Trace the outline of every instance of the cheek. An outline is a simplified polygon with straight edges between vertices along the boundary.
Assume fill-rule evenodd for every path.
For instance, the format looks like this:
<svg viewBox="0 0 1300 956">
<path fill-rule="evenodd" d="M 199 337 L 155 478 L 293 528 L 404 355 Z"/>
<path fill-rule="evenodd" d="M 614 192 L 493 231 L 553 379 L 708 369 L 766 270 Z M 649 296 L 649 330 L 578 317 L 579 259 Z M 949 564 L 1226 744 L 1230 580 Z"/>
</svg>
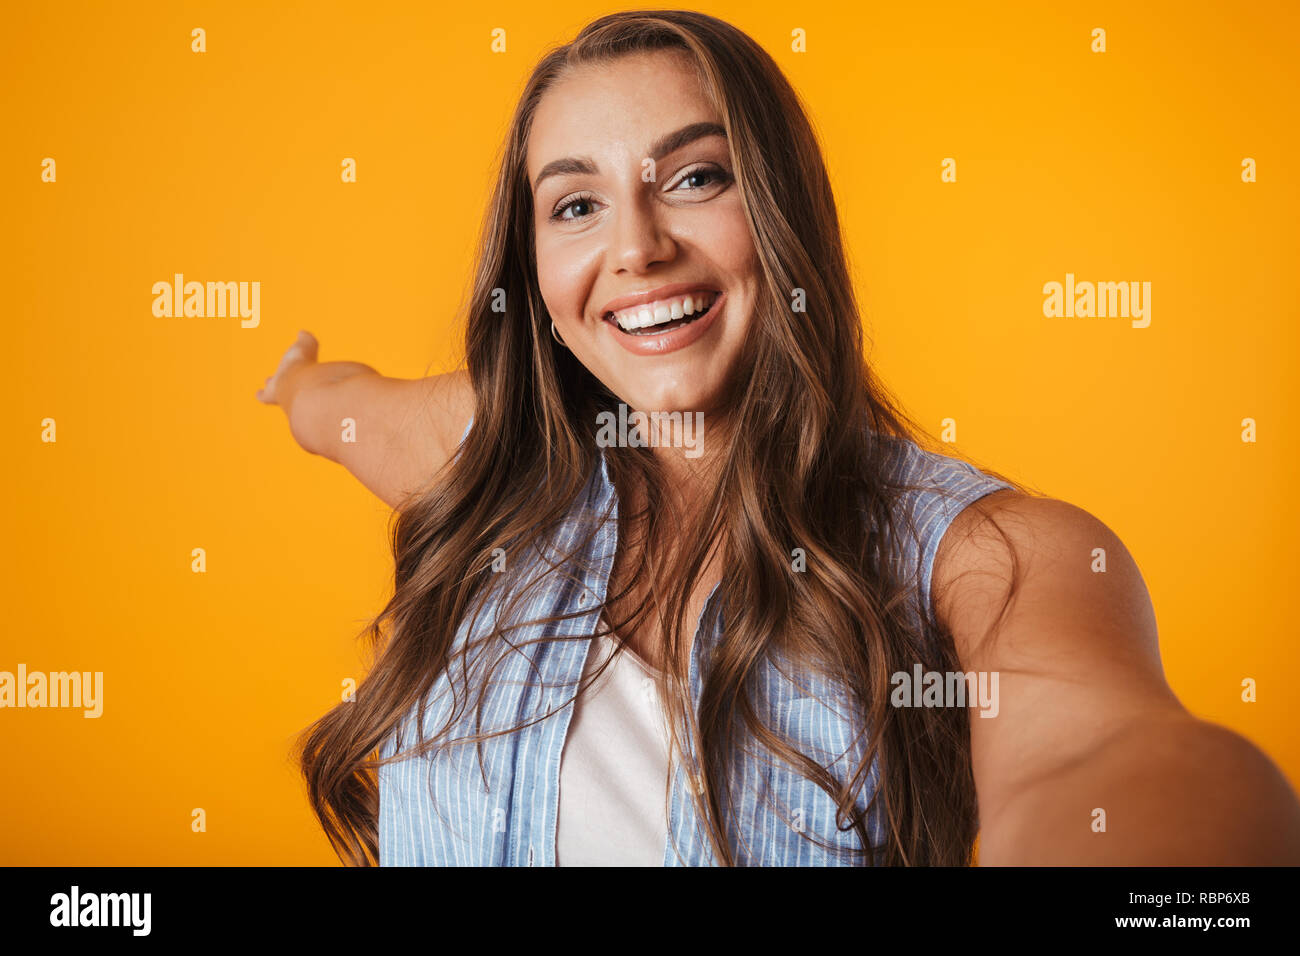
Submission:
<svg viewBox="0 0 1300 956">
<path fill-rule="evenodd" d="M 582 317 L 585 301 L 585 285 L 587 271 L 583 257 L 578 250 L 565 248 L 554 244 L 539 243 L 536 248 L 536 254 L 539 290 L 552 317 L 558 320 L 578 319 Z"/>
<path fill-rule="evenodd" d="M 549 310 L 554 314 L 562 314 L 561 304 L 566 292 L 566 284 L 558 274 L 558 263 L 554 251 L 540 244 L 536 250 L 536 263 L 539 291 Z"/>
<path fill-rule="evenodd" d="M 747 338 L 749 329 L 753 322 L 757 296 L 760 288 L 761 264 L 747 225 L 741 216 L 726 219 L 710 237 L 713 262 L 731 284 L 730 316 L 727 349 L 733 352 L 739 349 L 739 342 Z"/>
<path fill-rule="evenodd" d="M 701 236 L 703 247 L 716 265 L 734 278 L 747 278 L 757 269 L 757 254 L 743 209 L 737 200 L 724 213 L 712 218 Z"/>
</svg>

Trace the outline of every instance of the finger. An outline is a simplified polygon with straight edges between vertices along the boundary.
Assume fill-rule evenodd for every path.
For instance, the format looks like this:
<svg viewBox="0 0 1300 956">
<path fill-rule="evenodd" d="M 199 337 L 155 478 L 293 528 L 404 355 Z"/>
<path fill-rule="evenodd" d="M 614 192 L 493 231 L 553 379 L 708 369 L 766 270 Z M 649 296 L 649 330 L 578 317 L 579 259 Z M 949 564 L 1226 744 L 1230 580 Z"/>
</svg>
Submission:
<svg viewBox="0 0 1300 956">
<path fill-rule="evenodd" d="M 302 354 L 296 345 L 293 345 L 285 352 L 280 361 L 276 371 L 277 375 L 285 369 L 294 364 L 302 359 Z"/>
</svg>

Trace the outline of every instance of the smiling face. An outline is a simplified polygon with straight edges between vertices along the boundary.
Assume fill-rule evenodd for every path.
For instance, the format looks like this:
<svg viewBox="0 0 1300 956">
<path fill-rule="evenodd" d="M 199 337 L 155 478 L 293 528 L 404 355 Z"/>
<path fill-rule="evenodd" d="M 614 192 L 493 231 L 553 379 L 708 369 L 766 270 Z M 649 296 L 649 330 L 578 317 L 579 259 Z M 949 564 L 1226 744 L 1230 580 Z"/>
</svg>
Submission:
<svg viewBox="0 0 1300 956">
<path fill-rule="evenodd" d="M 626 56 L 607 64 L 577 68 L 552 86 L 538 104 L 528 145 L 527 168 L 533 192 L 537 266 L 541 293 L 557 331 L 578 360 L 623 401 L 638 411 L 716 411 L 750 333 L 759 282 L 759 264 L 739 194 L 721 121 L 684 53 L 657 52 Z"/>
</svg>

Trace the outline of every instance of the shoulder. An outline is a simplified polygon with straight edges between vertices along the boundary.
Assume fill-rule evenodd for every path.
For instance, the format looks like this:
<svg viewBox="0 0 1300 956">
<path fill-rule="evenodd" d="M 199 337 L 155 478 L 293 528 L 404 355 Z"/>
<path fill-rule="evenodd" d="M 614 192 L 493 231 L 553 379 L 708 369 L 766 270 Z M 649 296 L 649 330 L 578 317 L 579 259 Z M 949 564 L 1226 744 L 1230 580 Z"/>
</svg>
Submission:
<svg viewBox="0 0 1300 956">
<path fill-rule="evenodd" d="M 960 656 L 976 656 L 986 641 L 1009 630 L 1023 633 L 1040 650 L 1052 645 L 1062 650 L 1088 642 L 1158 660 L 1155 617 L 1150 598 L 1134 556 L 1112 528 L 1090 512 L 1066 501 L 1004 489 L 976 499 L 953 518 L 935 553 L 933 576 L 933 610 L 938 621 L 953 634 Z"/>
<path fill-rule="evenodd" d="M 994 491 L 1014 487 L 998 475 L 984 471 L 968 462 L 941 452 L 928 450 L 909 439 L 881 435 L 884 469 L 887 479 L 896 485 L 900 496 L 907 504 L 910 511 L 921 515 L 937 513 L 950 520 L 970 503 Z"/>
<path fill-rule="evenodd" d="M 881 435 L 884 478 L 890 483 L 889 491 L 895 500 L 894 554 L 903 563 L 902 572 L 909 578 L 916 575 L 918 609 L 934 620 L 932 593 L 938 579 L 941 544 L 949 539 L 948 532 L 971 505 L 996 494 L 1015 493 L 1013 485 L 997 475 L 983 471 L 966 461 L 938 452 L 926 450 L 909 439 Z"/>
</svg>

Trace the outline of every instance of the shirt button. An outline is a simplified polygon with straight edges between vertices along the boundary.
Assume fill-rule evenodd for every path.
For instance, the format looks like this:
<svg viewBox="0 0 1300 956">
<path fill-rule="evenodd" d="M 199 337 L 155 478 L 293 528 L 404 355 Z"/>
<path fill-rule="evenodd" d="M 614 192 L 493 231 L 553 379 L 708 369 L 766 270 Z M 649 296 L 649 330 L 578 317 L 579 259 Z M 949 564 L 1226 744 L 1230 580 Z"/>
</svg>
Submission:
<svg viewBox="0 0 1300 956">
<path fill-rule="evenodd" d="M 579 605 L 582 607 L 586 607 L 590 602 L 590 591 L 584 588 L 579 597 Z"/>
<path fill-rule="evenodd" d="M 531 845 L 528 850 L 527 865 L 532 867 L 534 864 L 534 849 Z"/>
</svg>

